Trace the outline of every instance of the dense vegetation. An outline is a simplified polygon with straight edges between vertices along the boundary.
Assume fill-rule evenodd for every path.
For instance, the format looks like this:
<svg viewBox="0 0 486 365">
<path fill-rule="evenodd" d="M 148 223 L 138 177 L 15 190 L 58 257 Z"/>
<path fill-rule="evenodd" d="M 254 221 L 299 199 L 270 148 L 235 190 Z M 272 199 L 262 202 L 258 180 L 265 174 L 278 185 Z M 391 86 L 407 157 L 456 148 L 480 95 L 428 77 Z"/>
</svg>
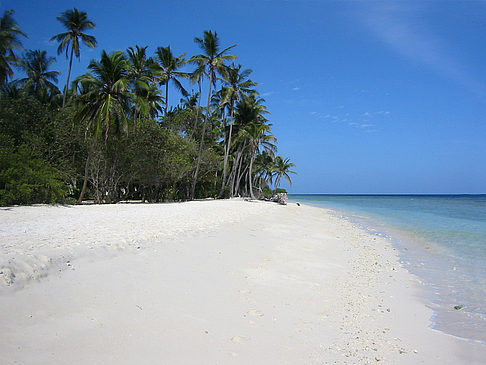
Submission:
<svg viewBox="0 0 486 365">
<path fill-rule="evenodd" d="M 60 72 L 54 69 L 55 58 L 40 50 L 23 50 L 21 40 L 25 35 L 14 20 L 12 10 L 5 12 L 0 22 L 0 205 L 67 202 L 79 202 L 89 198 L 98 203 L 110 203 L 122 200 L 140 200 L 152 202 L 182 200 L 210 197 L 250 196 L 255 199 L 272 194 L 283 177 L 289 181 L 293 165 L 289 159 L 276 155 L 276 138 L 272 135 L 267 110 L 256 89 L 257 84 L 249 79 L 251 72 L 234 63 L 236 56 L 231 53 L 235 46 L 221 48 L 217 32 L 206 31 L 194 40 L 202 52 L 186 59 L 184 54 L 175 57 L 170 47 L 158 47 L 150 57 L 146 47 L 135 46 L 123 51 L 101 52 L 101 57 L 90 62 L 86 74 L 71 75 L 72 59 L 79 58 L 82 47 L 96 47 L 96 38 L 86 33 L 96 27 L 84 11 L 66 10 L 57 18 L 66 31 L 53 36 L 51 41 L 59 43 L 58 54 L 63 54 L 70 61 L 62 91 L 56 86 Z M 189 93 L 184 85 L 197 85 L 197 92 Z M 179 91 L 179 95 L 169 95 L 169 84 Z M 18 70 L 23 77 L 14 79 L 14 70 Z M 180 102 L 174 107 L 168 102 L 178 98 Z M 207 101 L 201 100 L 202 94 L 207 95 Z"/>
</svg>

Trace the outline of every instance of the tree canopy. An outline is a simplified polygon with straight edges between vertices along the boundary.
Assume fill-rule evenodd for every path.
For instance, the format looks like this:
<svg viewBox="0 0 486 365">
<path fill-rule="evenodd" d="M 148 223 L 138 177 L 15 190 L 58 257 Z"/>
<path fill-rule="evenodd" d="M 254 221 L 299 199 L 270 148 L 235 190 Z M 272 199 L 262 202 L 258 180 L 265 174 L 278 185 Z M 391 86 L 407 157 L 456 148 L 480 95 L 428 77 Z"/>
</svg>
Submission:
<svg viewBox="0 0 486 365">
<path fill-rule="evenodd" d="M 277 138 L 272 133 L 270 114 L 257 90 L 257 83 L 249 79 L 251 70 L 232 63 L 238 55 L 229 53 L 236 45 L 222 48 L 217 32 L 207 30 L 193 40 L 202 52 L 187 58 L 184 53 L 175 57 L 170 46 L 157 46 L 152 54 L 147 46 L 133 45 L 124 50 L 101 51 L 99 58 L 91 60 L 85 73 L 73 76 L 74 82 L 70 84 L 72 58 L 80 58 L 80 44 L 95 48 L 97 44 L 95 37 L 85 32 L 96 28 L 87 13 L 76 9 L 69 9 L 57 18 L 67 30 L 50 38 L 59 43 L 58 54 L 64 53 L 70 61 L 62 93 L 56 85 L 61 72 L 55 70 L 55 59 L 43 50 L 25 50 L 19 58 L 20 37 L 25 36 L 13 18 L 13 10 L 7 11 L 0 20 L 0 146 L 0 205 L 83 201 L 88 198 L 98 203 L 110 203 L 122 200 L 139 200 L 152 202 L 185 200 L 212 197 L 249 196 L 256 199 L 271 195 L 284 178 L 290 183 L 294 165 L 289 159 L 277 155 Z M 206 106 L 200 106 L 204 85 L 207 98 Z M 169 99 L 169 82 L 177 94 Z M 197 82 L 197 91 L 187 92 Z"/>
</svg>

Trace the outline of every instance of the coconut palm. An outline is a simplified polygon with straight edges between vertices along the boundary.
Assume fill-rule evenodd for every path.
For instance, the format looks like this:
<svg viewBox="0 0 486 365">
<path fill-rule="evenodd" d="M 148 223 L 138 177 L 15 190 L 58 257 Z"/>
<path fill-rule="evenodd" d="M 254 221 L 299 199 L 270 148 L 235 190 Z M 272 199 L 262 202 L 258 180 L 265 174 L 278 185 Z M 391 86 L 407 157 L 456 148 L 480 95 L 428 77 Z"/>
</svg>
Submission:
<svg viewBox="0 0 486 365">
<path fill-rule="evenodd" d="M 289 173 L 296 174 L 295 172 L 290 169 L 296 165 L 290 162 L 290 160 L 288 157 L 284 159 L 282 156 L 279 155 L 274 158 L 273 169 L 275 177 L 276 175 L 275 189 L 278 189 L 283 176 L 287 180 L 290 186 L 292 186 L 292 182 Z"/>
<path fill-rule="evenodd" d="M 261 148 L 268 153 L 273 153 L 276 149 L 275 143 L 277 139 L 272 135 L 268 134 L 270 131 L 270 125 L 260 122 L 262 121 L 255 120 L 246 126 L 243 132 L 243 136 L 247 138 L 248 142 L 250 158 L 249 168 L 248 173 L 248 179 L 251 199 L 256 199 L 253 190 L 253 164 L 257 155 L 260 151 Z"/>
<path fill-rule="evenodd" d="M 50 39 L 50 41 L 55 40 L 60 43 L 57 51 L 58 55 L 65 51 L 67 60 L 69 52 L 69 64 L 66 83 L 64 90 L 63 101 L 62 105 L 64 108 L 66 99 L 71 71 L 73 56 L 80 59 L 80 41 L 90 48 L 94 48 L 97 44 L 96 38 L 83 32 L 87 30 L 95 28 L 95 24 L 88 19 L 86 12 L 74 8 L 66 10 L 57 18 L 67 30 L 67 32 L 57 34 Z"/>
<path fill-rule="evenodd" d="M 146 56 L 146 51 L 147 47 L 139 47 L 138 45 L 134 48 L 130 46 L 127 50 L 128 61 L 127 68 L 127 76 L 130 82 L 130 87 L 134 97 L 134 120 L 137 121 L 140 115 L 147 116 L 155 116 L 162 111 L 161 102 L 162 102 L 162 98 L 158 89 L 153 81 L 155 76 L 154 72 L 155 68 L 155 63 L 152 58 Z"/>
<path fill-rule="evenodd" d="M 58 80 L 57 78 L 60 73 L 59 71 L 49 71 L 50 66 L 55 62 L 55 58 L 46 55 L 46 51 L 36 50 L 28 50 L 18 62 L 18 67 L 23 70 L 27 76 L 14 82 L 24 88 L 28 94 L 34 95 L 38 97 L 45 93 L 51 96 L 60 92 L 55 84 Z"/>
<path fill-rule="evenodd" d="M 187 63 L 184 59 L 185 53 L 175 57 L 172 53 L 170 46 L 167 47 L 158 47 L 156 51 L 156 59 L 158 67 L 158 79 L 161 85 L 165 85 L 165 98 L 166 104 L 164 110 L 166 114 L 169 102 L 168 94 L 169 90 L 169 84 L 170 82 L 185 96 L 189 94 L 187 92 L 177 78 L 188 78 L 188 73 L 177 71 Z"/>
<path fill-rule="evenodd" d="M 229 180 L 230 191 L 232 195 L 237 193 L 239 189 L 239 182 L 242 178 L 242 173 L 245 169 L 243 167 L 243 160 L 245 160 L 245 154 L 248 154 L 248 141 L 245 136 L 246 134 L 245 129 L 249 124 L 257 122 L 257 123 L 264 124 L 268 122 L 264 115 L 269 113 L 263 103 L 264 99 L 258 97 L 256 93 L 253 93 L 247 96 L 243 95 L 236 106 L 236 110 L 234 128 L 236 129 L 232 132 L 236 135 L 236 151 L 233 152 L 235 156 Z"/>
<path fill-rule="evenodd" d="M 28 37 L 18 27 L 18 25 L 13 18 L 14 10 L 6 10 L 0 20 L 0 84 L 6 83 L 8 79 L 13 76 L 11 65 L 18 61 L 14 51 L 23 48 L 18 36 Z"/>
<path fill-rule="evenodd" d="M 190 135 L 191 139 L 196 131 L 199 118 L 200 107 L 202 91 L 202 80 L 205 75 L 206 77 L 205 64 L 202 60 L 196 61 L 191 58 L 190 62 L 196 63 L 197 67 L 193 72 L 189 74 L 189 79 L 192 85 L 197 82 L 198 86 L 198 92 L 197 107 L 195 116 L 194 125 Z"/>
<path fill-rule="evenodd" d="M 102 51 L 101 57 L 100 61 L 92 60 L 87 68 L 92 72 L 79 76 L 74 83 L 81 83 L 85 89 L 90 90 L 85 94 L 80 96 L 82 107 L 78 113 L 78 118 L 88 121 L 89 126 L 93 128 L 95 140 L 104 134 L 105 140 L 108 138 L 108 133 L 111 125 L 115 125 L 116 131 L 128 133 L 128 122 L 127 115 L 132 97 L 128 90 L 129 86 L 129 81 L 127 77 L 127 61 L 122 52 L 118 51 L 111 54 Z"/>
<path fill-rule="evenodd" d="M 235 55 L 226 54 L 230 49 L 236 46 L 235 44 L 220 51 L 219 39 L 216 32 L 208 31 L 204 31 L 203 38 L 194 37 L 194 40 L 199 46 L 204 53 L 192 57 L 190 61 L 198 65 L 198 68 L 204 67 L 209 78 L 208 97 L 207 101 L 206 114 L 204 119 L 203 128 L 198 156 L 194 178 L 191 190 L 191 199 L 193 199 L 200 166 L 204 142 L 204 138 L 208 117 L 210 113 L 211 90 L 215 79 L 216 73 L 223 74 L 226 72 L 225 67 L 225 63 L 227 60 L 236 59 Z"/>
<path fill-rule="evenodd" d="M 225 141 L 227 141 L 224 148 L 224 155 L 223 170 L 222 183 L 220 195 L 223 193 L 226 183 L 228 158 L 231 146 L 232 133 L 233 127 L 235 103 L 239 101 L 242 96 L 253 92 L 255 91 L 251 88 L 258 85 L 247 78 L 249 77 L 253 70 L 248 69 L 241 71 L 241 65 L 235 66 L 234 64 L 227 69 L 226 76 L 222 79 L 225 86 L 223 90 L 223 96 L 222 105 L 226 104 L 230 110 L 230 123 L 228 137 Z"/>
<path fill-rule="evenodd" d="M 105 142 L 108 138 L 110 128 L 113 124 L 117 133 L 123 132 L 128 133 L 128 114 L 132 97 L 128 90 L 129 88 L 129 81 L 127 77 L 127 61 L 121 51 L 115 52 L 109 55 L 103 50 L 100 61 L 92 60 L 88 66 L 91 72 L 78 77 L 75 81 L 76 84 L 80 84 L 85 93 L 79 96 L 81 106 L 75 118 L 78 121 L 87 121 L 88 128 L 86 132 L 91 131 L 95 141 L 104 133 Z M 85 167 L 85 173 L 83 185 L 78 202 L 79 204 L 83 200 L 87 185 L 89 152 Z"/>
</svg>

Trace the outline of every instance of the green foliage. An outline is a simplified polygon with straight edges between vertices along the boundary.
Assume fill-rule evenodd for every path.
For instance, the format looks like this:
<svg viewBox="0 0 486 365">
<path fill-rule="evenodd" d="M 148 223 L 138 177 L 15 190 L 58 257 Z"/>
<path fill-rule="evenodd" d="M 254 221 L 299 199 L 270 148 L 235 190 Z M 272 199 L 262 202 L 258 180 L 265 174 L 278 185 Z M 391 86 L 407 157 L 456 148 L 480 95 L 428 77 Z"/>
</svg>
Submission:
<svg viewBox="0 0 486 365">
<path fill-rule="evenodd" d="M 274 191 L 267 185 L 263 188 L 263 195 L 265 198 L 269 198 L 273 196 L 274 195 Z"/>
<path fill-rule="evenodd" d="M 202 53 L 189 59 L 196 69 L 190 74 L 179 71 L 186 63 L 184 55 L 174 56 L 170 47 L 158 47 L 152 57 L 147 52 L 147 47 L 129 47 L 126 51 L 102 52 L 100 58 L 91 60 L 86 74 L 76 77 L 72 90 L 68 90 L 72 60 L 80 56 L 79 49 L 81 42 L 90 47 L 96 46 L 96 38 L 83 32 L 95 27 L 84 12 L 74 9 L 63 12 L 58 19 L 66 29 L 52 38 L 59 43 L 58 54 L 65 52 L 69 64 L 64 91 L 61 95 L 55 85 L 59 72 L 49 69 L 55 59 L 42 50 L 25 52 L 21 61 L 11 51 L 20 47 L 19 36 L 24 36 L 12 18 L 13 11 L 6 11 L 0 22 L 0 205 L 46 203 L 91 199 L 98 203 L 111 203 L 126 199 L 153 202 L 186 200 L 196 198 L 244 196 L 260 197 L 272 195 L 271 184 L 277 189 L 282 177 L 290 182 L 293 164 L 288 158 L 276 157 L 276 138 L 272 135 L 265 105 L 254 88 L 258 85 L 248 79 L 251 71 L 235 65 L 226 64 L 237 57 L 227 52 L 235 46 L 220 48 L 217 32 L 205 31 L 202 38 L 194 38 Z M 173 83 L 183 97 L 181 105 L 168 107 L 169 82 Z M 12 76 L 9 64 L 15 64 L 25 71 L 25 78 L 6 83 L 7 78 Z M 187 78 L 198 86 L 198 91 L 189 95 L 181 83 Z M 202 85 L 207 84 L 207 103 L 203 109 L 201 103 Z"/>
<path fill-rule="evenodd" d="M 46 161 L 33 156 L 27 146 L 23 146 L 16 152 L 13 146 L 13 141 L 7 136 L 1 134 L 0 139 L 1 146 L 0 153 L 0 205 L 4 206 L 16 204 L 51 203 L 51 204 L 64 202 L 68 193 L 68 186 L 62 181 L 60 172 Z"/>
</svg>

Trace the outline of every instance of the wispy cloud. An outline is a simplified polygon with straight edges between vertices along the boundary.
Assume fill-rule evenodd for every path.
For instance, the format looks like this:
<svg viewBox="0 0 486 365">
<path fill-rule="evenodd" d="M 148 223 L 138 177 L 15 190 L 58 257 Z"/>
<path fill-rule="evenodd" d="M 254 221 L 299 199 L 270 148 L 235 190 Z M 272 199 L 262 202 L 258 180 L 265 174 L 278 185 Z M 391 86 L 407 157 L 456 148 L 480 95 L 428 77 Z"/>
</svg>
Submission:
<svg viewBox="0 0 486 365">
<path fill-rule="evenodd" d="M 422 16 L 425 9 L 421 2 L 402 2 L 390 1 L 388 2 L 367 2 L 364 11 L 359 13 L 359 21 L 372 31 L 375 36 L 385 43 L 396 52 L 414 61 L 428 66 L 439 73 L 478 93 L 484 93 L 486 89 L 484 85 L 465 68 L 452 54 L 452 45 L 448 45 L 445 40 L 430 32 L 424 25 Z"/>
<path fill-rule="evenodd" d="M 312 111 L 309 113 L 311 116 L 324 122 L 331 123 L 339 124 L 345 126 L 361 129 L 367 132 L 374 132 L 380 128 L 376 129 L 376 122 L 384 121 L 388 118 L 385 117 L 391 114 L 390 111 L 381 110 L 377 111 L 358 112 L 354 116 L 347 112 L 343 114 L 340 113 L 336 114 L 327 113 L 323 113 L 316 111 Z"/>
<path fill-rule="evenodd" d="M 295 87 L 291 90 L 296 91 L 300 90 L 300 87 Z"/>
</svg>

